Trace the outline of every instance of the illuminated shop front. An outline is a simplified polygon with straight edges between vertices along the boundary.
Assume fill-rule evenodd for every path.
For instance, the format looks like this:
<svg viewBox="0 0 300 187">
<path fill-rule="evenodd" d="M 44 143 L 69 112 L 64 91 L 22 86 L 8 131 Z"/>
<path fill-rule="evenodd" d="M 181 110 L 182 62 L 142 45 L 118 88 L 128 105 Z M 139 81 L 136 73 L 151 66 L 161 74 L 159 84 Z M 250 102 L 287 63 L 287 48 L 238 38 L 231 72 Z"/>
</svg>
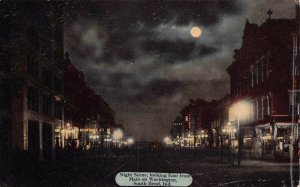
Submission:
<svg viewBox="0 0 300 187">
<path fill-rule="evenodd" d="M 282 155 L 288 153 L 290 144 L 291 144 L 291 138 L 292 124 L 290 123 L 276 123 L 274 126 L 274 138 L 276 142 L 276 152 Z M 297 126 L 296 124 L 295 126 L 295 132 L 297 132 L 298 131 Z"/>
<path fill-rule="evenodd" d="M 56 146 L 60 146 L 59 145 L 63 148 L 70 147 L 78 147 L 80 142 L 79 139 L 79 128 L 71 125 L 70 123 L 65 123 L 67 124 L 63 127 L 65 128 L 56 128 L 55 131 Z"/>
<path fill-rule="evenodd" d="M 84 129 L 80 129 L 80 133 L 82 138 L 81 142 L 81 146 L 85 148 L 85 149 L 89 149 L 93 147 L 96 147 L 100 142 L 100 136 L 99 132 L 97 128 L 82 128 Z"/>
</svg>

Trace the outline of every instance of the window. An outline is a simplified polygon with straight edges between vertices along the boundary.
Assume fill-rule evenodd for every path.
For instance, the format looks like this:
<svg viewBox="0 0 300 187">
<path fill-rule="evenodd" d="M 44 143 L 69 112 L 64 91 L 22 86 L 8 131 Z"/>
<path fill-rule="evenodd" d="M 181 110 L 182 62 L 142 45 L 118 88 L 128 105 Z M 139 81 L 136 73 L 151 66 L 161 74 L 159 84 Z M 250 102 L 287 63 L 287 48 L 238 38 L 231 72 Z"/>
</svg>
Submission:
<svg viewBox="0 0 300 187">
<path fill-rule="evenodd" d="M 269 96 L 267 96 L 265 97 L 264 98 L 262 101 L 263 111 L 263 116 L 269 115 L 270 113 L 269 98 Z"/>
<path fill-rule="evenodd" d="M 51 99 L 49 97 L 45 96 L 43 96 L 43 114 L 47 115 L 51 115 Z"/>
<path fill-rule="evenodd" d="M 7 56 L 10 56 L 6 54 L 10 54 L 9 53 L 8 51 L 3 51 L 5 52 L 0 51 L 0 71 L 7 72 L 9 72 L 11 68 L 10 69 L 10 64 L 11 64 L 9 60 L 9 57 L 7 57 L 6 58 L 5 53 Z"/>
<path fill-rule="evenodd" d="M 37 56 L 36 52 L 39 47 L 39 44 L 38 33 L 37 29 L 31 28 L 33 29 L 28 30 L 27 37 L 27 49 L 28 49 L 27 53 L 28 71 L 32 76 L 37 77 L 38 77 L 39 69 L 38 63 L 35 58 Z"/>
<path fill-rule="evenodd" d="M 266 106 L 265 103 L 265 99 L 263 96 L 261 99 L 261 110 L 262 114 L 261 115 L 263 116 L 261 116 L 263 120 L 265 113 Z"/>
<path fill-rule="evenodd" d="M 259 117 L 259 103 L 257 99 L 255 102 L 255 119 L 258 119 Z"/>
<path fill-rule="evenodd" d="M 256 104 L 256 101 L 254 100 L 252 100 L 251 105 L 251 120 L 255 120 Z"/>
<path fill-rule="evenodd" d="M 253 68 L 252 66 L 250 72 L 251 70 L 251 87 L 254 87 L 254 75 Z"/>
<path fill-rule="evenodd" d="M 39 111 L 39 107 L 38 92 L 36 90 L 29 88 L 28 93 L 28 109 L 33 111 L 37 112 Z"/>
<path fill-rule="evenodd" d="M 55 106 L 55 118 L 58 119 L 62 119 L 62 104 L 61 103 L 57 103 L 56 101 Z"/>
<path fill-rule="evenodd" d="M 42 77 L 44 82 L 47 86 L 51 88 L 52 86 L 52 76 L 50 71 L 43 68 L 43 73 Z"/>
<path fill-rule="evenodd" d="M 257 69 L 255 66 L 253 69 L 253 84 L 254 86 L 257 85 Z"/>
<path fill-rule="evenodd" d="M 266 59 L 265 64 L 266 62 L 265 69 L 266 79 L 269 79 L 270 74 L 271 70 L 269 66 L 269 59 Z"/>
<path fill-rule="evenodd" d="M 261 63 L 261 82 L 264 82 L 265 77 L 264 76 L 265 69 L 263 68 L 265 68 L 264 61 L 261 61 L 260 65 Z"/>
<path fill-rule="evenodd" d="M 10 88 L 8 84 L 0 83 L 0 108 L 4 108 L 8 109 L 10 106 Z"/>
<path fill-rule="evenodd" d="M 38 77 L 39 70 L 39 66 L 38 62 L 34 61 L 33 59 L 29 58 L 28 63 L 28 71 L 32 76 L 37 77 Z"/>
<path fill-rule="evenodd" d="M 270 98 L 271 97 L 267 96 L 267 115 L 270 115 Z"/>
<path fill-rule="evenodd" d="M 261 78 L 261 68 L 260 64 L 258 64 L 256 69 L 257 71 L 257 85 L 260 84 L 262 79 Z"/>
<path fill-rule="evenodd" d="M 59 78 L 55 77 L 54 80 L 54 88 L 58 93 L 62 93 L 62 82 Z"/>
</svg>

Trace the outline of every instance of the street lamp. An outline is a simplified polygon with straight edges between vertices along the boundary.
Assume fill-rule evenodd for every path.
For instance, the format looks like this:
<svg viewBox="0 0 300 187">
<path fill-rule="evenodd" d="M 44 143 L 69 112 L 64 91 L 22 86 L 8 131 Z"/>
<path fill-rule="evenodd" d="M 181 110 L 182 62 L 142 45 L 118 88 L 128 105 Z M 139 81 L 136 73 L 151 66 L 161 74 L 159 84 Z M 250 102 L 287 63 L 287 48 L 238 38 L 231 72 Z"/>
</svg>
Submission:
<svg viewBox="0 0 300 187">
<path fill-rule="evenodd" d="M 132 138 L 128 138 L 127 141 L 128 145 L 132 145 L 134 143 L 134 139 Z"/>
<path fill-rule="evenodd" d="M 250 110 L 249 104 L 248 103 L 244 101 L 241 101 L 233 105 L 233 111 L 235 115 L 236 118 L 237 116 L 237 120 L 238 128 L 237 126 L 238 136 L 238 165 L 240 165 L 241 157 L 241 144 L 242 138 L 241 140 L 240 125 L 240 120 L 245 119 L 249 116 Z"/>
<path fill-rule="evenodd" d="M 117 146 L 117 142 L 121 140 L 123 137 L 123 131 L 120 129 L 118 129 L 114 131 L 112 137 L 113 135 L 113 138 L 116 142 L 116 148 Z"/>
<path fill-rule="evenodd" d="M 172 142 L 173 141 L 169 138 L 171 137 L 165 137 L 163 141 L 166 145 L 170 145 Z"/>
<path fill-rule="evenodd" d="M 237 132 L 236 128 L 230 123 L 232 122 L 228 122 L 226 126 L 224 126 L 224 128 L 222 130 L 223 133 L 228 133 L 229 139 L 228 138 L 229 149 L 230 153 L 231 151 L 233 152 L 229 154 L 231 155 L 229 156 L 233 159 L 231 161 L 234 166 L 234 148 L 233 150 L 234 146 L 233 146 L 234 144 L 232 142 L 233 134 Z"/>
</svg>

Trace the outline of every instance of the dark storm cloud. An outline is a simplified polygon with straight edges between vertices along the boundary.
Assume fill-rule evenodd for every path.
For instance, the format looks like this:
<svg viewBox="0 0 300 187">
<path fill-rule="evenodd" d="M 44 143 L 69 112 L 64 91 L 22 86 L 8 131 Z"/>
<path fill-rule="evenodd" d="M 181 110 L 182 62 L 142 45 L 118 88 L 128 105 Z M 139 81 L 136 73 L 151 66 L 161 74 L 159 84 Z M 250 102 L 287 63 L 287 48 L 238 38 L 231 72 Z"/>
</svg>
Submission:
<svg viewBox="0 0 300 187">
<path fill-rule="evenodd" d="M 178 40 L 174 41 L 162 40 L 157 41 L 151 40 L 147 40 L 149 41 L 144 41 L 142 45 L 142 49 L 145 51 L 143 52 L 153 55 L 160 59 L 157 61 L 161 61 L 165 63 L 187 62 L 191 59 L 194 58 L 203 57 L 207 55 L 212 55 L 212 54 L 217 52 L 219 50 L 215 47 L 212 47 L 204 45 L 199 44 L 201 45 L 196 46 L 196 43 L 192 41 L 188 41 Z"/>
<path fill-rule="evenodd" d="M 85 73 L 88 83 L 103 96 L 116 112 L 117 122 L 121 122 L 134 135 L 140 134 L 140 128 L 148 132 L 144 139 L 158 139 L 168 133 L 172 121 L 182 106 L 187 103 L 189 98 L 195 98 L 199 97 L 210 100 L 218 98 L 229 92 L 229 78 L 225 70 L 231 62 L 233 50 L 240 46 L 245 19 L 261 23 L 267 18 L 266 11 L 271 7 L 274 11 L 274 17 L 286 15 L 287 10 L 293 10 L 290 5 L 292 0 L 276 1 L 278 0 L 261 1 L 255 0 L 231 1 L 223 0 L 207 1 L 201 0 L 197 1 L 69 1 L 65 7 L 65 42 L 66 50 L 72 54 L 72 62 Z M 200 26 L 203 32 L 201 38 L 192 38 L 189 32 L 193 26 Z"/>
<path fill-rule="evenodd" d="M 134 102 L 150 104 L 151 102 L 159 100 L 162 97 L 168 97 L 174 95 L 179 91 L 183 90 L 185 85 L 177 80 L 171 80 L 173 81 L 167 80 L 153 80 L 148 83 L 142 87 L 140 87 L 140 89 L 138 93 L 130 97 L 130 101 L 134 103 Z"/>
<path fill-rule="evenodd" d="M 186 42 L 181 40 L 173 41 L 169 41 L 165 40 L 159 41 L 147 40 L 149 41 L 145 41 L 142 45 L 143 50 L 147 53 L 153 54 L 160 57 L 161 60 L 167 60 L 164 62 L 171 62 L 179 60 L 189 60 L 192 55 L 192 54 L 195 49 L 195 43 L 193 42 Z"/>
<path fill-rule="evenodd" d="M 198 54 L 201 56 L 212 55 L 214 53 L 218 52 L 218 49 L 216 47 L 202 46 L 201 47 Z"/>
<path fill-rule="evenodd" d="M 236 14 L 240 13 L 239 3 L 235 0 L 229 0 L 231 1 L 224 0 L 218 1 L 220 0 L 213 1 L 209 0 L 205 1 L 201 0 L 195 1 L 155 1 L 115 1 L 69 1 L 66 6 L 66 8 L 72 18 L 77 17 L 85 16 L 99 21 L 99 23 L 106 23 L 110 22 L 111 26 L 116 24 L 128 27 L 132 23 L 139 21 L 144 22 L 148 27 L 153 27 L 162 23 L 167 23 L 171 21 L 175 18 L 178 25 L 183 25 L 188 24 L 192 19 L 203 25 L 210 25 L 222 20 L 223 15 Z M 98 19 L 100 18 L 106 18 L 104 19 Z"/>
</svg>

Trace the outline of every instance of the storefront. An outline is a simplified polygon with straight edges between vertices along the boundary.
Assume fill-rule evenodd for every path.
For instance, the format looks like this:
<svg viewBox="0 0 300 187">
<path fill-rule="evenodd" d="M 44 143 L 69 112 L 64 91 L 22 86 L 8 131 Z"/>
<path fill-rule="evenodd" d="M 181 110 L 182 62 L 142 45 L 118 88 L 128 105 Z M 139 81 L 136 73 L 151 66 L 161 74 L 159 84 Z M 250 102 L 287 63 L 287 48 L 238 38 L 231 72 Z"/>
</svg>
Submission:
<svg viewBox="0 0 300 187">
<path fill-rule="evenodd" d="M 276 152 L 279 157 L 286 157 L 289 153 L 289 148 L 291 144 L 292 127 L 292 123 L 276 123 L 274 126 L 274 139 L 276 142 Z M 298 132 L 298 127 L 296 124 L 294 127 L 294 132 Z"/>
<path fill-rule="evenodd" d="M 248 155 L 259 158 L 268 157 L 273 158 L 274 154 L 280 157 L 287 157 L 289 153 L 289 147 L 291 144 L 291 139 L 292 123 L 284 122 L 280 122 L 273 125 L 269 123 L 257 125 L 253 128 L 243 128 L 243 151 Z M 298 132 L 298 127 L 296 124 L 295 127 L 294 132 Z"/>
<path fill-rule="evenodd" d="M 264 124 L 256 126 L 255 129 L 256 138 L 255 145 L 255 156 L 262 157 L 268 155 L 272 156 L 273 150 L 273 132 L 272 127 L 269 122 L 268 124 Z"/>
<path fill-rule="evenodd" d="M 65 128 L 58 128 L 58 126 L 55 130 L 55 141 L 56 147 L 61 146 L 59 147 L 65 148 L 70 147 L 74 147 L 78 148 L 80 142 L 79 141 L 79 128 L 77 127 L 72 126 L 70 123 L 65 123 L 67 124 L 63 127 Z"/>
</svg>

